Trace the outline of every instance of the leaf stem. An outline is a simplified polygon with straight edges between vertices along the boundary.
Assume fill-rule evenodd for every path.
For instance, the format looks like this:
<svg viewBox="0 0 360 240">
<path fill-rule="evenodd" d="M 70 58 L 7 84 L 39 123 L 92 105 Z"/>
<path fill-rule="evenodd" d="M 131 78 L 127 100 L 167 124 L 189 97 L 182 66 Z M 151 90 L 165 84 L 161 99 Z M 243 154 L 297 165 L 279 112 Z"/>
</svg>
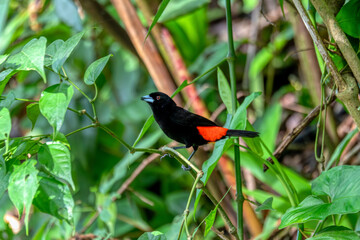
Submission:
<svg viewBox="0 0 360 240">
<path fill-rule="evenodd" d="M 78 129 L 65 135 L 65 137 L 69 136 L 76 133 L 84 130 L 90 128 L 96 127 L 96 125 L 95 124 L 91 124 L 91 125 L 86 126 Z"/>
</svg>

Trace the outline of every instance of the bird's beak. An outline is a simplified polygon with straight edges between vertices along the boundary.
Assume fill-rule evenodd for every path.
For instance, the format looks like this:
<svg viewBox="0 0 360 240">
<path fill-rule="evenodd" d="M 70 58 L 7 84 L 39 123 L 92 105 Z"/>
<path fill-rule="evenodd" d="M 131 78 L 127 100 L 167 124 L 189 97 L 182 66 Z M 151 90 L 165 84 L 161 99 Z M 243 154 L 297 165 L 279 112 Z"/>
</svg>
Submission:
<svg viewBox="0 0 360 240">
<path fill-rule="evenodd" d="M 141 101 L 142 100 L 149 103 L 153 103 L 154 101 L 154 99 L 148 95 L 141 97 Z"/>
</svg>

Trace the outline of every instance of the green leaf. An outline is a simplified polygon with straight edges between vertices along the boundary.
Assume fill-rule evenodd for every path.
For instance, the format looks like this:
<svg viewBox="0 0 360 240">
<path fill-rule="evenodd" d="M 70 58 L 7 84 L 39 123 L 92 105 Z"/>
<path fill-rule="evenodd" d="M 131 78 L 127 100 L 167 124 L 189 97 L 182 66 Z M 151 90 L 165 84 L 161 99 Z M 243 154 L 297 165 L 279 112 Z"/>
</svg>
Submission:
<svg viewBox="0 0 360 240">
<path fill-rule="evenodd" d="M 148 37 L 152 29 L 158 21 L 164 11 L 166 7 L 170 1 L 171 0 L 163 0 L 160 5 L 158 10 L 151 24 L 144 40 L 145 42 Z"/>
<path fill-rule="evenodd" d="M 211 228 L 213 225 L 215 221 L 218 205 L 216 205 L 215 209 L 211 210 L 211 211 L 208 215 L 205 220 L 205 226 L 204 237 L 206 237 L 209 232 L 210 232 Z"/>
<path fill-rule="evenodd" d="M 9 54 L 3 54 L 5 55 L 0 55 L 0 65 L 6 61 L 6 60 L 9 56 Z"/>
<path fill-rule="evenodd" d="M 158 21 L 161 22 L 165 22 L 174 19 L 192 12 L 204 6 L 209 3 L 210 3 L 210 0 L 196 0 L 198 1 L 190 0 L 171 0 L 167 7 L 166 8 L 161 15 L 161 16 Z"/>
<path fill-rule="evenodd" d="M 345 33 L 355 38 L 359 38 L 360 36 L 360 24 L 359 26 L 360 18 L 360 1 L 356 0 L 351 0 L 344 5 L 343 5 L 336 17 L 336 19 L 341 27 Z"/>
<path fill-rule="evenodd" d="M 64 42 L 56 52 L 53 58 L 52 65 L 53 70 L 58 73 L 59 73 L 63 65 L 74 49 L 78 44 L 85 32 L 83 31 L 73 36 Z"/>
<path fill-rule="evenodd" d="M 8 190 L 9 196 L 11 200 L 17 209 L 21 218 L 21 216 L 25 207 L 25 220 L 26 232 L 28 235 L 28 225 L 30 209 L 32 202 L 39 185 L 38 179 L 37 178 L 38 170 L 35 168 L 36 160 L 30 159 L 23 163 L 19 166 L 15 166 L 14 170 L 10 176 Z"/>
<path fill-rule="evenodd" d="M 84 75 L 84 82 L 88 85 L 93 85 L 100 74 L 103 70 L 109 59 L 112 55 L 113 54 L 110 54 L 93 62 L 87 69 Z"/>
<path fill-rule="evenodd" d="M 18 70 L 11 69 L 7 69 L 1 72 L 0 73 L 0 95 L 2 95 L 3 91 L 4 90 L 6 85 L 12 76 L 18 72 Z"/>
<path fill-rule="evenodd" d="M 138 239 L 139 240 L 165 240 L 167 239 L 165 235 L 165 234 L 162 233 L 158 231 L 154 231 L 152 232 L 147 232 L 141 235 Z"/>
<path fill-rule="evenodd" d="M 274 197 L 270 197 L 264 201 L 261 205 L 256 208 L 256 212 L 258 212 L 264 210 L 275 210 L 272 208 L 273 198 Z"/>
<path fill-rule="evenodd" d="M 39 103 L 40 111 L 54 129 L 55 135 L 59 130 L 62 126 L 66 111 L 69 104 L 73 95 L 73 87 L 64 83 L 60 84 L 52 85 L 44 90 L 41 95 Z"/>
<path fill-rule="evenodd" d="M 10 0 L 3 0 L 1 1 L 0 2 L 0 33 L 2 33 L 3 29 L 4 25 L 5 26 L 7 18 L 8 13 L 9 5 Z"/>
<path fill-rule="evenodd" d="M 73 190 L 75 190 L 75 186 L 72 178 L 71 171 L 71 161 L 70 152 L 66 146 L 61 143 L 55 142 L 48 142 L 39 149 L 38 155 L 38 159 L 41 164 L 54 176 L 64 180 L 69 183 Z"/>
<path fill-rule="evenodd" d="M 8 139 L 6 138 L 9 137 L 11 129 L 11 119 L 9 110 L 6 108 L 1 108 L 0 111 L 0 140 Z"/>
<path fill-rule="evenodd" d="M 227 109 L 228 113 L 232 114 L 232 95 L 230 87 L 228 81 L 220 68 L 217 68 L 218 87 L 220 96 Z"/>
<path fill-rule="evenodd" d="M 66 137 L 63 133 L 59 132 L 58 133 L 53 139 L 53 142 L 56 142 L 57 141 L 61 143 L 67 147 L 71 150 L 71 147 Z"/>
<path fill-rule="evenodd" d="M 31 122 L 32 124 L 32 129 L 34 128 L 35 124 L 40 113 L 39 104 L 40 103 L 33 103 L 29 104 L 26 108 L 27 116 Z"/>
<path fill-rule="evenodd" d="M 251 104 L 251 102 L 259 96 L 261 95 L 261 92 L 254 92 L 252 93 L 244 99 L 243 103 L 240 106 L 236 111 L 234 116 L 230 125 L 230 129 L 245 129 L 246 125 L 247 117 L 247 110 L 246 112 L 247 107 Z"/>
<path fill-rule="evenodd" d="M 132 147 L 135 147 L 137 144 L 142 138 L 147 131 L 153 123 L 154 121 L 154 117 L 152 114 L 151 117 L 150 115 L 144 124 L 139 134 Z"/>
<path fill-rule="evenodd" d="M 328 170 L 335 161 L 339 162 L 341 155 L 344 150 L 350 141 L 355 135 L 359 130 L 357 129 L 359 128 L 355 128 L 355 129 L 348 133 L 337 146 L 326 166 L 326 170 Z"/>
<path fill-rule="evenodd" d="M 42 173 L 40 173 L 38 177 L 40 184 L 33 203 L 41 212 L 47 213 L 61 220 L 66 220 L 70 224 L 72 224 L 73 216 L 74 201 L 71 194 L 70 190 L 67 185 L 53 178 Z"/>
<path fill-rule="evenodd" d="M 46 49 L 44 63 L 45 66 L 48 66 L 52 65 L 53 59 L 55 55 L 63 44 L 64 42 L 63 40 L 59 39 L 51 43 Z"/>
<path fill-rule="evenodd" d="M 5 67 L 17 70 L 22 70 L 26 71 L 33 70 L 37 71 L 43 79 L 46 84 L 46 76 L 44 70 L 44 59 L 47 39 L 45 37 L 41 37 L 38 39 L 33 39 L 26 44 L 19 53 L 9 57 L 6 62 Z"/>
<path fill-rule="evenodd" d="M 342 226 L 330 226 L 323 229 L 313 237 L 307 238 L 307 240 L 359 240 L 360 238 L 357 234 L 357 233 L 352 230 Z"/>
<path fill-rule="evenodd" d="M 327 171 L 322 172 L 320 176 L 313 181 L 312 186 L 312 195 L 308 197 L 297 207 L 289 209 L 282 218 L 280 229 L 295 223 L 303 223 L 312 220 L 323 220 L 330 215 L 341 214 L 356 213 L 360 211 L 360 186 L 358 183 L 358 177 L 360 174 L 360 166 L 341 166 L 335 167 Z M 319 196 L 327 196 L 331 198 L 329 203 L 324 202 Z"/>
</svg>

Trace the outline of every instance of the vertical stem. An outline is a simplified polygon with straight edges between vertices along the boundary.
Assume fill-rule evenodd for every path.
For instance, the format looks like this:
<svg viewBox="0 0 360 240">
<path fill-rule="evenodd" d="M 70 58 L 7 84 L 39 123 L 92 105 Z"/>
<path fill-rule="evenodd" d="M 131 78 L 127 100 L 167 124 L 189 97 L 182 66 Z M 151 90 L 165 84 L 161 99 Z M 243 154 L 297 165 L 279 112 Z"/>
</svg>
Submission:
<svg viewBox="0 0 360 240">
<path fill-rule="evenodd" d="M 226 0 L 226 17 L 228 36 L 228 55 L 227 59 L 229 67 L 230 79 L 232 95 L 232 115 L 234 116 L 237 106 L 236 87 L 235 64 L 235 56 L 236 58 L 233 39 L 232 25 L 231 6 L 230 0 Z M 244 199 L 242 191 L 242 183 L 241 170 L 240 153 L 239 148 L 235 147 L 234 150 L 235 168 L 236 190 L 237 217 L 237 232 L 240 240 L 242 240 L 244 235 L 243 228 L 243 205 Z M 234 144 L 239 144 L 239 139 L 234 139 Z"/>
</svg>

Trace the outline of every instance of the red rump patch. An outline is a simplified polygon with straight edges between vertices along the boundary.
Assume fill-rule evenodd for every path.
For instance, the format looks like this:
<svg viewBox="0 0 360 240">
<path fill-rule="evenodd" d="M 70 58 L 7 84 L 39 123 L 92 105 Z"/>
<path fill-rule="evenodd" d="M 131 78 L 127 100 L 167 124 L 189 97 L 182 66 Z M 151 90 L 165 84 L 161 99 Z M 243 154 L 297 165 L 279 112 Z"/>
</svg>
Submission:
<svg viewBox="0 0 360 240">
<path fill-rule="evenodd" d="M 197 128 L 200 134 L 205 140 L 210 142 L 214 142 L 226 136 L 228 129 L 226 128 L 215 126 L 198 126 Z"/>
</svg>

